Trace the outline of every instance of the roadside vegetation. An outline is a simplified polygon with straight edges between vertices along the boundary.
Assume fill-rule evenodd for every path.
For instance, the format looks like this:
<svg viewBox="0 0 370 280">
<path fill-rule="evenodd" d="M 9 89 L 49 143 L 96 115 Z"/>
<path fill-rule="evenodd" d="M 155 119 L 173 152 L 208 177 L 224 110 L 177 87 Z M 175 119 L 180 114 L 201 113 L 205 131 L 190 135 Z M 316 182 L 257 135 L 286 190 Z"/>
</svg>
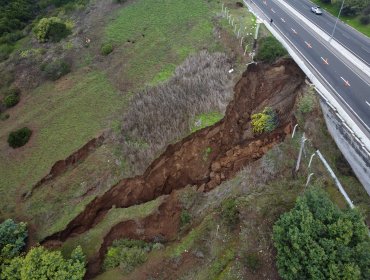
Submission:
<svg viewBox="0 0 370 280">
<path fill-rule="evenodd" d="M 369 37 L 370 37 L 370 2 L 365 0 L 350 0 L 344 1 L 343 10 L 342 8 L 340 19 L 346 23 Z M 342 1 L 326 0 L 314 0 L 312 1 L 318 4 L 324 8 L 334 16 L 337 17 L 342 3 Z"/>
</svg>

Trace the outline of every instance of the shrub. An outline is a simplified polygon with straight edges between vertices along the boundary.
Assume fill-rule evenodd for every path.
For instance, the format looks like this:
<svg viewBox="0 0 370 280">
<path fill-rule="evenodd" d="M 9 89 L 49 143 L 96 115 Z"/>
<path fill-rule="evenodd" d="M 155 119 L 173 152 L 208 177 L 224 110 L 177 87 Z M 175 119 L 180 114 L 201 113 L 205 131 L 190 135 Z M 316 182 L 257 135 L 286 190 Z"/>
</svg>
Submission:
<svg viewBox="0 0 370 280">
<path fill-rule="evenodd" d="M 5 97 L 3 101 L 4 105 L 8 108 L 15 106 L 19 102 L 20 98 L 20 90 L 16 88 L 12 88 L 14 89 L 11 89 L 7 92 Z"/>
<path fill-rule="evenodd" d="M 277 39 L 271 36 L 263 38 L 262 38 L 259 43 L 258 54 L 257 52 L 256 59 L 259 60 L 268 62 L 272 62 L 278 58 L 283 56 L 287 54 L 287 52 Z"/>
<path fill-rule="evenodd" d="M 43 70 L 47 78 L 54 81 L 65 75 L 70 72 L 70 65 L 65 61 L 60 59 L 58 60 L 52 61 L 51 63 L 47 64 L 42 67 L 42 72 Z"/>
<path fill-rule="evenodd" d="M 147 257 L 147 251 L 151 250 L 151 244 L 147 244 L 146 242 L 139 240 L 135 240 L 123 239 L 121 240 L 115 240 L 112 245 L 109 247 L 103 263 L 104 270 L 106 270 L 117 267 L 119 266 L 121 270 L 127 273 L 132 271 L 136 267 L 142 264 L 146 261 Z"/>
<path fill-rule="evenodd" d="M 9 56 L 12 51 L 13 51 L 14 47 L 10 45 L 6 44 L 2 44 L 1 46 L 0 44 L 0 62 L 5 60 L 8 59 Z"/>
<path fill-rule="evenodd" d="M 0 113 L 0 120 L 4 121 L 6 120 L 11 116 L 8 114 L 4 114 Z"/>
<path fill-rule="evenodd" d="M 106 56 L 112 52 L 113 50 L 113 45 L 109 43 L 106 43 L 102 45 L 101 48 L 101 54 Z"/>
<path fill-rule="evenodd" d="M 248 268 L 252 271 L 255 272 L 262 266 L 260 258 L 256 252 L 251 252 L 253 253 L 247 253 L 244 257 L 243 255 L 243 260 L 247 268 Z"/>
<path fill-rule="evenodd" d="M 78 246 L 72 253 L 70 259 L 64 259 L 60 251 L 49 251 L 42 247 L 36 247 L 31 249 L 25 257 L 17 257 L 11 260 L 9 264 L 4 267 L 0 277 L 2 279 L 26 280 L 31 279 L 65 279 L 82 280 L 86 271 L 85 266 L 85 257 L 80 246 Z"/>
<path fill-rule="evenodd" d="M 70 33 L 70 31 L 67 27 L 67 25 L 58 18 L 56 17 L 52 17 L 48 18 L 42 18 L 39 22 L 34 29 L 34 31 L 35 35 L 39 42 L 44 42 L 48 41 L 57 42 L 64 38 L 65 37 Z"/>
<path fill-rule="evenodd" d="M 277 265 L 280 276 L 284 279 L 370 279 L 370 240 L 367 229 L 359 212 L 352 209 L 341 210 L 332 202 L 324 191 L 320 189 L 314 188 L 306 192 L 303 196 L 298 198 L 294 208 L 280 217 L 273 227 L 273 236 L 274 244 L 277 250 Z"/>
<path fill-rule="evenodd" d="M 31 136 L 32 132 L 29 128 L 25 127 L 18 130 L 11 132 L 8 137 L 8 142 L 9 146 L 13 148 L 17 148 L 25 145 L 29 140 Z"/>
<path fill-rule="evenodd" d="M 312 111 L 314 107 L 315 103 L 315 99 L 314 94 L 311 90 L 304 95 L 302 96 L 298 102 L 298 110 L 302 113 L 308 113 Z"/>
<path fill-rule="evenodd" d="M 278 125 L 278 121 L 277 116 L 275 112 L 272 108 L 268 107 L 266 107 L 263 111 L 262 113 L 257 113 L 252 115 L 251 118 L 251 124 L 254 132 L 256 133 L 269 132 L 273 131 L 277 126 Z"/>
<path fill-rule="evenodd" d="M 18 223 L 14 222 L 12 219 L 8 219 L 0 224 L 0 264 L 4 262 L 5 260 L 9 260 L 19 255 L 24 248 L 26 243 L 26 239 L 28 235 L 27 230 L 27 224 L 22 222 Z"/>
<path fill-rule="evenodd" d="M 188 224 L 189 224 L 191 220 L 191 216 L 189 212 L 185 210 L 184 209 L 181 213 L 180 218 L 180 227 L 182 228 Z"/>
<path fill-rule="evenodd" d="M 221 216 L 223 219 L 227 224 L 229 226 L 232 228 L 236 227 L 235 226 L 239 221 L 239 212 L 237 208 L 236 200 L 232 198 L 229 198 L 222 202 L 221 209 Z"/>
<path fill-rule="evenodd" d="M 366 25 L 370 23 L 370 16 L 368 15 L 364 15 L 359 18 L 361 19 L 359 19 L 361 24 Z"/>
</svg>

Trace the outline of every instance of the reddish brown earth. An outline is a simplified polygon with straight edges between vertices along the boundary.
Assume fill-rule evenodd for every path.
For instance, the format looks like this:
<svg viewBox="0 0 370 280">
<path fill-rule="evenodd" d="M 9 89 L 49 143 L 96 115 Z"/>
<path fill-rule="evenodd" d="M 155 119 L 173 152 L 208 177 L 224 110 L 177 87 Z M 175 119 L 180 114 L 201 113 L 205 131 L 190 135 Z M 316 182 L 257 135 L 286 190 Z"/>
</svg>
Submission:
<svg viewBox="0 0 370 280">
<path fill-rule="evenodd" d="M 103 243 L 97 255 L 93 259 L 89 261 L 87 271 L 86 278 L 90 279 L 95 276 L 100 272 L 102 262 L 109 246 L 111 245 L 114 240 L 125 238 L 134 239 L 139 239 L 147 241 L 151 241 L 155 240 L 162 241 L 173 241 L 177 235 L 179 228 L 179 219 L 181 208 L 175 193 L 174 192 L 162 202 L 157 211 L 141 220 L 129 220 L 116 224 L 104 238 Z"/>
<path fill-rule="evenodd" d="M 304 83 L 304 74 L 292 60 L 286 58 L 271 66 L 266 64 L 250 65 L 235 87 L 234 99 L 228 106 L 224 119 L 212 126 L 199 131 L 187 137 L 174 145 L 169 145 L 164 153 L 149 166 L 143 175 L 122 180 L 103 195 L 96 198 L 86 206 L 85 210 L 69 223 L 65 229 L 45 239 L 43 244 L 47 246 L 65 241 L 68 238 L 87 231 L 103 219 L 105 215 L 111 207 L 127 207 L 149 201 L 166 194 L 189 185 L 198 185 L 201 189 L 206 191 L 215 187 L 223 181 L 231 177 L 245 165 L 262 157 L 272 146 L 284 140 L 285 136 L 290 133 L 295 120 L 292 114 L 297 94 Z M 172 225 L 176 224 L 175 219 L 178 219 L 178 212 L 165 203 L 161 206 L 164 213 L 173 213 L 168 217 L 159 219 L 161 213 L 152 215 L 139 222 L 145 234 L 138 236 L 135 232 L 138 227 L 134 221 L 128 221 L 114 226 L 104 240 L 100 255 L 113 239 L 126 237 L 139 238 L 152 241 L 154 235 L 166 230 L 166 224 Z M 250 117 L 253 113 L 262 111 L 267 106 L 272 107 L 278 113 L 279 127 L 273 132 L 268 134 L 254 135 L 251 130 Z M 100 257 L 90 263 L 90 273 L 95 273 L 100 269 L 98 264 Z M 167 238 L 171 238 L 172 231 L 168 231 Z"/>
<path fill-rule="evenodd" d="M 32 187 L 31 194 L 36 188 L 62 174 L 69 168 L 73 167 L 80 162 L 87 158 L 90 153 L 97 148 L 103 144 L 104 138 L 103 134 L 99 136 L 90 140 L 82 147 L 73 153 L 65 159 L 57 161 L 52 167 L 49 173 L 41 179 Z"/>
</svg>

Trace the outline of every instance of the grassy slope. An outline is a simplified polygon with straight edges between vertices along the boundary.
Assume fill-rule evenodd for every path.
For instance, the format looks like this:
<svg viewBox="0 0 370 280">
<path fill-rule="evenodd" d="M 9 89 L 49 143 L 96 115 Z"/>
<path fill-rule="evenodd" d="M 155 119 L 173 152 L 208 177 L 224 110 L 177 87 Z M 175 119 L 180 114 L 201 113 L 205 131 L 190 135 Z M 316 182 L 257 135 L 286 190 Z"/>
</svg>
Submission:
<svg viewBox="0 0 370 280">
<path fill-rule="evenodd" d="M 38 88 L 29 95 L 22 105 L 18 105 L 11 113 L 11 118 L 1 124 L 0 137 L 0 197 L 7 200 L 5 212 L 11 211 L 15 201 L 14 192 L 19 186 L 23 186 L 22 192 L 27 191 L 38 180 L 49 172 L 50 168 L 55 161 L 66 157 L 93 137 L 106 126 L 108 117 L 125 103 L 125 99 L 120 97 L 108 81 L 105 75 L 99 72 L 90 72 L 82 70 L 55 83 L 47 83 Z M 29 126 L 33 131 L 33 135 L 29 143 L 21 149 L 13 150 L 8 147 L 6 140 L 9 132 L 22 126 Z"/>
<path fill-rule="evenodd" d="M 116 16 L 106 28 L 105 40 L 111 42 L 115 45 L 123 45 L 123 50 L 125 62 L 128 66 L 125 73 L 132 83 L 141 86 L 143 81 L 147 84 L 154 84 L 164 80 L 171 76 L 176 65 L 180 64 L 189 54 L 197 51 L 202 48 L 216 50 L 217 46 L 212 34 L 213 26 L 211 20 L 216 6 L 216 1 L 204 1 L 194 0 L 182 1 L 164 0 L 152 2 L 153 1 L 137 0 L 123 9 L 119 10 Z"/>
<path fill-rule="evenodd" d="M 108 233 L 113 226 L 119 222 L 126 220 L 133 219 L 140 219 L 145 217 L 152 213 L 159 206 L 163 199 L 163 197 L 159 198 L 143 204 L 134 206 L 127 208 L 113 208 L 109 211 L 104 219 L 97 225 L 93 228 L 87 232 L 81 235 L 68 239 L 64 244 L 63 242 L 62 251 L 65 255 L 69 255 L 76 246 L 81 245 L 85 254 L 86 254 L 87 258 L 91 258 L 94 254 L 98 252 L 103 241 L 104 236 Z"/>
</svg>

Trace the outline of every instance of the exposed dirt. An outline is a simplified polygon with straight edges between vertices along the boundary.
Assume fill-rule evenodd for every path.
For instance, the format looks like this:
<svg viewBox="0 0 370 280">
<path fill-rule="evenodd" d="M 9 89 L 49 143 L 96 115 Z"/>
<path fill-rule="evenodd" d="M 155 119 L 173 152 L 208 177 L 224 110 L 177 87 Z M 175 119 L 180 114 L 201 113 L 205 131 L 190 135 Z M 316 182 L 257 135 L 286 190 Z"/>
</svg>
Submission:
<svg viewBox="0 0 370 280">
<path fill-rule="evenodd" d="M 104 140 L 104 134 L 101 135 L 88 141 L 85 145 L 73 153 L 65 159 L 57 161 L 52 167 L 49 173 L 41 179 L 33 186 L 29 195 L 32 195 L 32 193 L 36 188 L 62 174 L 69 168 L 73 167 L 80 162 L 87 158 L 90 153 L 103 144 Z"/>
<path fill-rule="evenodd" d="M 291 132 L 291 128 L 294 121 L 292 114 L 297 92 L 304 83 L 304 74 L 292 60 L 286 58 L 271 66 L 263 64 L 251 65 L 236 85 L 234 99 L 229 105 L 223 120 L 212 126 L 199 131 L 173 145 L 169 145 L 165 152 L 149 166 L 143 175 L 122 180 L 103 195 L 96 198 L 86 206 L 85 210 L 69 223 L 66 229 L 49 237 L 44 240 L 44 245 L 53 244 L 57 241 L 63 241 L 70 237 L 84 232 L 98 223 L 112 206 L 119 207 L 127 207 L 149 201 L 162 195 L 169 194 L 174 190 L 182 188 L 188 185 L 197 185 L 205 190 L 212 189 L 222 181 L 228 179 L 244 165 L 258 159 L 274 145 L 283 140 L 286 135 Z M 279 127 L 271 134 L 254 135 L 251 130 L 250 119 L 251 114 L 262 111 L 265 106 L 269 106 L 277 111 L 279 119 Z M 117 236 L 122 235 L 117 224 L 112 230 L 117 230 Z M 106 237 L 115 235 L 111 233 Z"/>
<path fill-rule="evenodd" d="M 119 223 L 113 227 L 111 229 L 108 234 L 104 238 L 103 243 L 97 255 L 93 259 L 89 261 L 87 271 L 86 278 L 90 279 L 95 276 L 100 272 L 102 262 L 109 246 L 113 243 L 114 240 L 125 238 L 134 239 L 139 239 L 152 242 L 154 241 L 159 242 L 165 242 L 174 240 L 179 229 L 179 217 L 181 208 L 175 193 L 173 193 L 162 202 L 157 211 L 141 220 L 130 220 Z"/>
</svg>

